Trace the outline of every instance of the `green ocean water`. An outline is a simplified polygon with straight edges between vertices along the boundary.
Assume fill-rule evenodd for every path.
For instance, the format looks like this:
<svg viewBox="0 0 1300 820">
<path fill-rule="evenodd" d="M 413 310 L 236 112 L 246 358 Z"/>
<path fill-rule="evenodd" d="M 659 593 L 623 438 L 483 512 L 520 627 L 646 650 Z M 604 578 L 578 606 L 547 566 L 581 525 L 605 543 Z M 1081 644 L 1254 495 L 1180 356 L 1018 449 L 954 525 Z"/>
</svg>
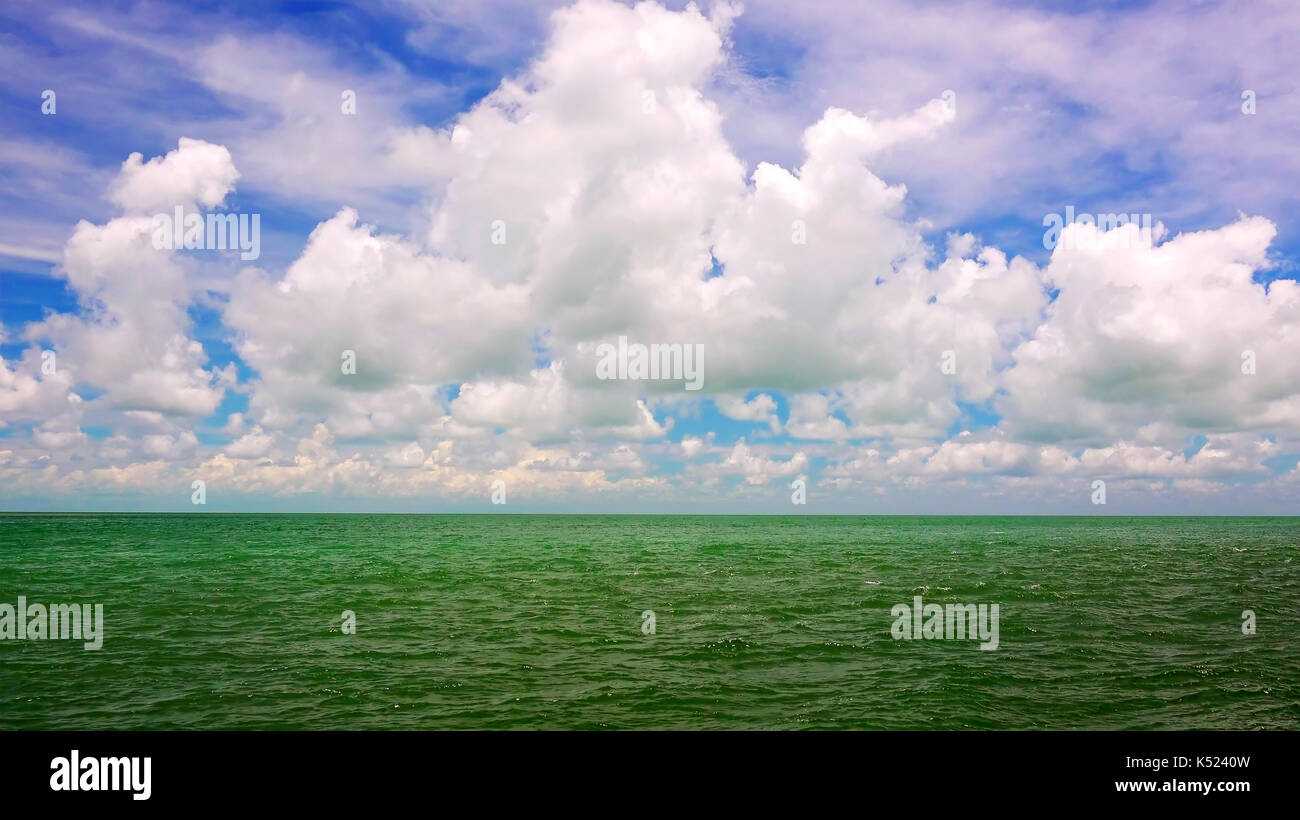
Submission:
<svg viewBox="0 0 1300 820">
<path fill-rule="evenodd" d="M 87 652 L 78 641 L 0 640 L 0 729 L 1300 729 L 1300 518 L 797 517 L 432 515 L 0 514 L 0 603 L 101 603 L 104 607 L 104 648 Z M 970 640 L 894 640 L 890 608 L 918 595 L 927 603 L 999 603 L 1000 647 L 987 652 Z M 1256 612 L 1257 635 L 1242 635 L 1242 611 Z M 356 612 L 356 634 L 341 631 L 343 610 Z M 655 634 L 641 631 L 644 610 L 655 612 Z"/>
</svg>

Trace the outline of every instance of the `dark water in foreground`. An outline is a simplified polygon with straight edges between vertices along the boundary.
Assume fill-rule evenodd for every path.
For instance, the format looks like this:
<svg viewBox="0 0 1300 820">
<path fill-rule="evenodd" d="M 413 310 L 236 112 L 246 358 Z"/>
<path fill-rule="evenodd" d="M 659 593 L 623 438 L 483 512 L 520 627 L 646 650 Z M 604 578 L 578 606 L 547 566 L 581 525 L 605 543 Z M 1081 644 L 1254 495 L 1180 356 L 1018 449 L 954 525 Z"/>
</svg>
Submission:
<svg viewBox="0 0 1300 820">
<path fill-rule="evenodd" d="M 1300 728 L 1300 518 L 780 517 L 230 515 L 23 515 L 0 515 L 0 603 L 103 603 L 105 639 L 101 651 L 84 651 L 80 641 L 0 640 L 0 728 L 370 729 L 463 728 L 977 728 L 1158 729 Z M 987 652 L 970 640 L 893 640 L 890 608 L 918 595 L 933 603 L 999 603 L 999 649 Z M 1242 635 L 1242 610 L 1256 612 L 1258 634 Z M 341 632 L 342 611 L 356 612 L 356 634 Z M 642 633 L 642 611 L 654 610 L 656 634 Z"/>
</svg>

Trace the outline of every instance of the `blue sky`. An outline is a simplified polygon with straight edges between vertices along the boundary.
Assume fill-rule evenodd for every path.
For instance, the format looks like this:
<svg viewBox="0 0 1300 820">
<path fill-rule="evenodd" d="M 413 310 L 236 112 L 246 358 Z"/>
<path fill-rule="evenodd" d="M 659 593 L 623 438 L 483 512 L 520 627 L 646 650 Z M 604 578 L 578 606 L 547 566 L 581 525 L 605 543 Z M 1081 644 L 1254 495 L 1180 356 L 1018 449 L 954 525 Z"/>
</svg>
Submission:
<svg viewBox="0 0 1300 820">
<path fill-rule="evenodd" d="M 204 482 L 204 509 L 880 513 L 1294 513 L 1300 451 L 1300 365 L 1295 356 L 1300 222 L 1295 209 L 1300 60 L 1285 40 L 1300 21 L 1288 4 L 1098 4 L 1065 12 L 1050 4 L 789 4 L 389 3 L 5 4 L 0 23 L 0 508 L 194 510 L 194 481 Z M 703 390 L 686 391 L 682 381 L 600 380 L 594 350 L 623 336 L 640 343 L 703 346 Z M 155 215 L 184 212 L 259 215 L 258 258 L 218 249 L 162 250 L 152 240 Z M 1151 214 L 1155 236 L 1074 226 L 1067 247 L 1044 247 L 1045 216 L 1074 212 Z"/>
</svg>

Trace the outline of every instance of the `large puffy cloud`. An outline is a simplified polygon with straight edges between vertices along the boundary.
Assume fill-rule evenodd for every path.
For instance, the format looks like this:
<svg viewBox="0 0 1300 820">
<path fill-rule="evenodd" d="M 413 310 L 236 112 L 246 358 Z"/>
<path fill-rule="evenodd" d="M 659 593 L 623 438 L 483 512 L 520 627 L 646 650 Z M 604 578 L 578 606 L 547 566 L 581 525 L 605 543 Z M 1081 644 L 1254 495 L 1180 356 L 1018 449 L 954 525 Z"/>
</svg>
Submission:
<svg viewBox="0 0 1300 820">
<path fill-rule="evenodd" d="M 887 184 L 867 168 L 868 160 L 899 142 L 927 136 L 951 123 L 954 110 L 938 99 L 901 118 L 873 119 L 832 108 L 804 134 L 806 161 L 795 171 L 762 163 L 748 180 L 724 135 L 718 109 L 700 90 L 724 60 L 729 10 L 707 19 L 692 7 L 678 14 L 651 3 L 633 7 L 587 0 L 556 14 L 551 40 L 539 59 L 441 132 L 412 131 L 406 145 L 448 176 L 428 237 L 427 256 L 393 238 L 371 236 L 348 211 L 320 227 L 283 282 L 246 281 L 236 287 L 225 318 L 242 332 L 241 352 L 265 377 L 252 402 L 255 415 L 291 401 L 286 384 L 313 408 L 339 405 L 327 392 L 382 390 L 394 383 L 467 383 L 450 413 L 469 426 L 515 426 L 483 408 L 487 396 L 525 402 L 532 430 L 620 429 L 636 439 L 655 426 L 628 422 L 638 400 L 635 390 L 595 378 L 597 346 L 624 335 L 634 342 L 704 346 L 704 394 L 752 389 L 832 390 L 855 435 L 939 434 L 958 416 L 956 397 L 986 401 L 1005 342 L 1032 326 L 1046 300 L 1035 267 L 991 249 L 931 269 L 919 230 L 904 217 L 905 187 Z M 559 376 L 579 391 L 608 391 L 625 409 L 615 414 L 592 393 L 569 403 L 558 384 L 541 391 L 527 363 L 537 354 L 566 364 Z M 340 349 L 379 358 L 366 377 L 339 377 L 336 362 Z M 939 371 L 939 357 L 952 349 L 963 363 L 950 379 Z M 643 383 L 651 402 L 683 385 Z M 455 356 L 428 342 L 455 338 Z"/>
<path fill-rule="evenodd" d="M 405 435 L 443 415 L 436 387 L 474 378 L 527 371 L 532 360 L 527 347 L 531 331 L 525 290 L 515 285 L 494 286 L 463 261 L 429 254 L 399 236 L 376 234 L 371 227 L 359 224 L 357 212 L 346 208 L 314 230 L 302 255 L 277 282 L 254 268 L 243 272 L 233 283 L 224 321 L 238 333 L 237 348 L 242 358 L 260 374 L 249 410 L 267 426 L 284 427 L 328 414 L 363 433 Z M 375 419 L 376 414 L 388 414 L 391 425 Z"/>
<path fill-rule="evenodd" d="M 1177 443 L 1190 434 L 1255 430 L 1300 435 L 1300 360 L 1293 354 L 1300 322 L 1300 285 L 1289 279 L 1260 285 L 1253 275 L 1268 265 L 1267 251 L 1276 231 L 1272 223 L 1261 218 L 1246 218 L 1217 230 L 1183 234 L 1163 242 L 1144 240 L 1134 226 L 1116 228 L 1104 235 L 1093 225 L 1070 226 L 1045 273 L 1060 291 L 1032 338 L 1013 350 L 1014 366 L 1005 376 L 1004 426 L 1019 435 L 1040 440 L 1070 440 L 1098 444 L 1130 437 L 1163 444 Z"/>
<path fill-rule="evenodd" d="M 189 336 L 192 262 L 172 251 L 154 248 L 152 218 L 146 213 L 155 209 L 170 214 L 175 207 L 192 210 L 195 205 L 220 206 L 238 175 L 225 148 L 182 137 L 176 150 L 143 164 L 137 154 L 128 159 L 113 187 L 115 199 L 128 213 L 102 225 L 80 222 L 65 246 L 61 269 L 82 307 L 81 314 L 54 314 L 25 328 L 23 336 L 31 342 L 47 342 L 55 354 L 55 373 L 45 376 L 50 384 L 85 385 L 96 395 L 82 410 L 102 408 L 154 411 L 199 417 L 214 412 L 234 371 L 207 369 L 207 355 L 200 343 Z M 22 374 L 5 375 L 15 390 L 24 389 Z"/>
</svg>

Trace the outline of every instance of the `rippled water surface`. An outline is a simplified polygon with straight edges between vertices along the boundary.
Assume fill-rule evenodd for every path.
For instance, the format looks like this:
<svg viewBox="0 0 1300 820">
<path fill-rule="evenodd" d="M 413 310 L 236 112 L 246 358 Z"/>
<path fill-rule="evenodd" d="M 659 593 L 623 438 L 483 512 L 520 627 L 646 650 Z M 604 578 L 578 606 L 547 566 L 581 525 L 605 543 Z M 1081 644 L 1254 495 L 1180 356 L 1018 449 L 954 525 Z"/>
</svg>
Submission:
<svg viewBox="0 0 1300 820">
<path fill-rule="evenodd" d="M 1118 518 L 222 515 L 21 515 L 0 515 L 0 602 L 103 603 L 106 640 L 97 653 L 73 641 L 0 640 L 0 728 L 408 729 L 425 728 L 1065 728 L 1069 729 L 1300 728 L 1300 518 Z M 891 608 L 920 594 L 927 603 L 998 603 L 1001 648 L 982 652 L 974 641 L 893 640 Z M 1258 634 L 1242 635 L 1242 611 L 1256 612 Z M 356 612 L 356 635 L 340 630 L 342 611 Z M 642 611 L 655 611 L 656 635 L 642 634 Z"/>
</svg>

